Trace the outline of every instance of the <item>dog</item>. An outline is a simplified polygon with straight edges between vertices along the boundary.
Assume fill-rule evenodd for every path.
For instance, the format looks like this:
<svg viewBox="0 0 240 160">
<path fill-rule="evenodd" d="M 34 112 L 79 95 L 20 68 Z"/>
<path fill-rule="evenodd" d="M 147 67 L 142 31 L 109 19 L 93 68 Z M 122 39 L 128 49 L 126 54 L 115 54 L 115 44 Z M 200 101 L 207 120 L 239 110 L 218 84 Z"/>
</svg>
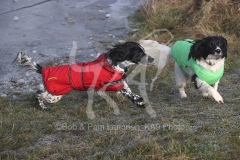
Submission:
<svg viewBox="0 0 240 160">
<path fill-rule="evenodd" d="M 132 93 L 125 80 L 127 71 L 127 67 L 120 64 L 126 60 L 136 64 L 146 64 L 151 63 L 154 59 L 150 56 L 146 54 L 142 46 L 135 42 L 127 42 L 123 44 L 118 44 L 114 46 L 105 53 L 101 54 L 97 59 L 91 62 L 70 64 L 58 66 L 43 67 L 34 61 L 30 56 L 23 52 L 19 52 L 13 62 L 13 64 L 19 63 L 21 66 L 26 67 L 31 70 L 37 73 L 42 74 L 43 87 L 37 91 L 35 96 L 38 103 L 38 108 L 42 110 L 48 110 L 44 103 L 45 101 L 49 103 L 55 103 L 59 101 L 62 97 L 64 95 L 74 90 L 81 91 L 91 91 L 89 95 L 89 102 L 87 103 L 92 103 L 93 96 L 92 91 L 107 91 L 120 92 L 124 96 L 128 98 L 135 104 L 139 107 L 144 108 L 145 104 L 142 97 Z M 102 97 L 106 99 L 108 103 L 112 104 L 114 102 L 109 100 L 103 92 L 100 92 Z"/>
<path fill-rule="evenodd" d="M 220 104 L 224 103 L 222 96 L 218 93 L 218 85 L 220 80 L 223 75 L 224 71 L 224 64 L 227 57 L 227 41 L 224 37 L 220 36 L 209 36 L 204 38 L 196 40 L 186 39 L 175 42 L 171 48 L 167 46 L 152 40 L 141 40 L 140 45 L 144 47 L 145 50 L 149 55 L 154 57 L 154 61 L 160 59 L 159 63 L 151 63 L 158 67 L 158 72 L 156 76 L 158 76 L 164 67 L 171 59 L 175 59 L 175 64 L 174 69 L 176 84 L 179 90 L 180 96 L 182 98 L 186 98 L 187 96 L 185 89 L 187 81 L 190 77 L 194 83 L 196 88 L 202 91 L 204 97 L 207 98 L 213 97 Z M 158 56 L 156 56 L 158 52 Z"/>
<path fill-rule="evenodd" d="M 154 90 L 153 89 L 154 83 L 157 79 L 164 68 L 169 62 L 173 58 L 171 54 L 171 49 L 170 47 L 163 44 L 159 44 L 157 41 L 151 40 L 140 40 L 139 43 L 144 49 L 154 60 L 152 63 L 148 64 L 149 65 L 155 66 L 158 69 L 154 77 L 152 80 L 150 87 L 150 91 Z M 143 84 L 148 85 L 148 84 L 142 81 L 142 82 L 135 81 L 134 78 L 137 75 L 142 72 L 143 69 L 142 66 L 136 66 L 133 71 L 127 76 L 128 84 L 132 84 L 139 85 L 139 86 Z M 128 61 L 124 61 L 122 64 L 129 67 L 135 65 L 134 63 Z"/>
</svg>

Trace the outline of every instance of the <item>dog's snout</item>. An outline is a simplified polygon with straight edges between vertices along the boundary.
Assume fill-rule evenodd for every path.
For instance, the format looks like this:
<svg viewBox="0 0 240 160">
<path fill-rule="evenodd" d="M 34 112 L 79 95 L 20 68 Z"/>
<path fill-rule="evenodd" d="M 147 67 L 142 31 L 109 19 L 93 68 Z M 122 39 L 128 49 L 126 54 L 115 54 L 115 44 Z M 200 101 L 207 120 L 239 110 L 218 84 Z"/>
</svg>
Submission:
<svg viewBox="0 0 240 160">
<path fill-rule="evenodd" d="M 215 52 L 218 54 L 222 53 L 221 52 L 221 50 L 222 49 L 219 48 L 215 49 Z"/>
<path fill-rule="evenodd" d="M 154 58 L 153 58 L 149 56 L 148 57 L 148 62 L 150 63 L 154 61 Z"/>
</svg>

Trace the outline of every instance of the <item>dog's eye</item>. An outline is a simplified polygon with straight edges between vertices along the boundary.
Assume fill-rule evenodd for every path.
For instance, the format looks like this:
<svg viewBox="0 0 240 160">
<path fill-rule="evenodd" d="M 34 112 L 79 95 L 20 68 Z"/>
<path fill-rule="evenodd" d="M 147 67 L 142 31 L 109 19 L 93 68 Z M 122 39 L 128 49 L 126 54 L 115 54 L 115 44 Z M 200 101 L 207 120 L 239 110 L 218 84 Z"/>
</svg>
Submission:
<svg viewBox="0 0 240 160">
<path fill-rule="evenodd" d="M 222 46 L 222 44 L 219 40 L 217 44 L 219 45 L 217 46 Z"/>
<path fill-rule="evenodd" d="M 211 41 L 209 44 L 210 47 L 213 47 L 214 45 L 213 41 L 212 43 Z"/>
</svg>

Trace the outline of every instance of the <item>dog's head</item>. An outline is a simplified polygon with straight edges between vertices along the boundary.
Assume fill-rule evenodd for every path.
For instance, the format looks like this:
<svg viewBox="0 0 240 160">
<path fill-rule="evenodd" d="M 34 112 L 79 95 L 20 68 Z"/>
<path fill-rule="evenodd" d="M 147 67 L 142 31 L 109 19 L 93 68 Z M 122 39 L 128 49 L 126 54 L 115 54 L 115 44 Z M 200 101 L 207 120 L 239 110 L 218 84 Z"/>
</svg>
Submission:
<svg viewBox="0 0 240 160">
<path fill-rule="evenodd" d="M 224 38 L 220 36 L 210 36 L 200 40 L 196 40 L 194 44 L 192 45 L 189 56 L 189 60 L 191 57 L 195 60 L 205 60 L 206 63 L 211 66 L 215 65 L 220 59 L 227 58 L 227 40 Z"/>
<path fill-rule="evenodd" d="M 142 46 L 139 44 L 135 42 L 127 42 L 123 44 L 116 45 L 111 49 L 110 49 L 108 54 L 107 57 L 108 58 L 112 61 L 112 65 L 116 66 L 119 62 L 128 61 L 133 62 L 131 63 L 139 64 L 139 63 L 143 64 L 147 64 L 153 62 L 154 59 L 150 56 L 146 54 Z"/>
</svg>

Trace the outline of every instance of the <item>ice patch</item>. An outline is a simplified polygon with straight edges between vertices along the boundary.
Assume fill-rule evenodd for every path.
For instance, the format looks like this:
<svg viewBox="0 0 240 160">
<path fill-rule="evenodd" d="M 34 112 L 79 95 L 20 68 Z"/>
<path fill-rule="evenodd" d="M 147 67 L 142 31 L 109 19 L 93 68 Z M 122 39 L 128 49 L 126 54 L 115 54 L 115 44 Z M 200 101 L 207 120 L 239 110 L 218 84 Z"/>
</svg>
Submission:
<svg viewBox="0 0 240 160">
<path fill-rule="evenodd" d="M 139 7 L 139 6 L 143 4 L 148 0 L 131 0 L 133 1 L 125 0 L 117 0 L 116 2 L 110 5 L 111 13 L 110 12 L 112 18 L 118 19 L 122 19 L 127 17 L 131 14 L 135 12 Z"/>
</svg>

